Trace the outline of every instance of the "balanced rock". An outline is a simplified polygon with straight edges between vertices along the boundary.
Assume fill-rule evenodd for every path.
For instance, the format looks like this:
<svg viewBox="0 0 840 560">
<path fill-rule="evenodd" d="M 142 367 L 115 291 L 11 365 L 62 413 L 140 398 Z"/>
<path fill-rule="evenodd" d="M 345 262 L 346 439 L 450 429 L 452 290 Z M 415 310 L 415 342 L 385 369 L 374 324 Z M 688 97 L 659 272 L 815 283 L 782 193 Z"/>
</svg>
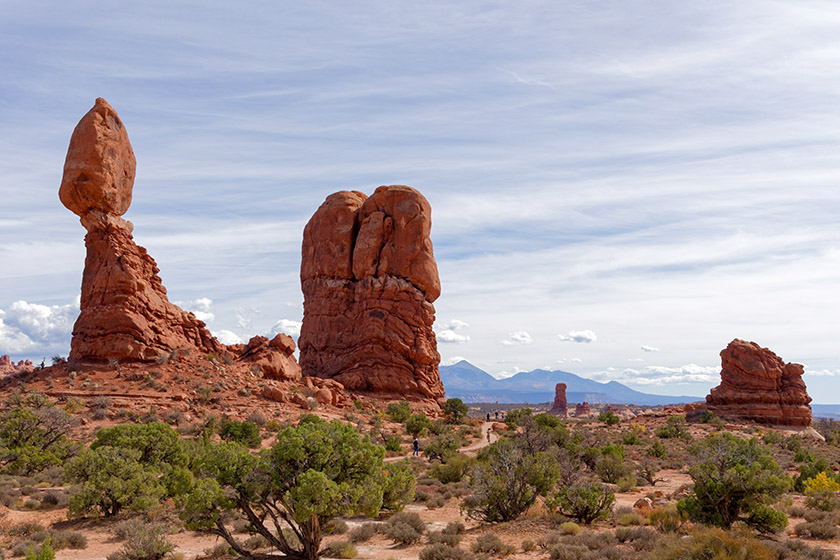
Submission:
<svg viewBox="0 0 840 560">
<path fill-rule="evenodd" d="M 85 239 L 87 253 L 82 282 L 81 311 L 73 330 L 70 357 L 92 361 L 118 360 L 149 361 L 174 349 L 188 349 L 203 352 L 225 353 L 225 348 L 208 331 L 203 322 L 168 301 L 155 261 L 133 241 L 131 223 L 121 218 L 130 205 L 135 171 L 135 158 L 124 126 L 114 109 L 101 97 L 79 123 L 70 140 L 59 196 L 64 205 L 79 216 L 87 232 Z"/>
<path fill-rule="evenodd" d="M 406 186 L 378 187 L 370 198 L 357 191 L 342 191 L 329 196 L 305 226 L 302 249 L 301 279 L 304 298 L 304 314 L 299 341 L 301 367 L 304 376 L 334 379 L 351 391 L 385 397 L 429 401 L 439 404 L 444 400 L 444 389 L 439 376 L 439 356 L 432 327 L 435 316 L 433 303 L 440 294 L 440 284 L 430 236 L 431 210 L 429 203 L 418 191 Z"/>
<path fill-rule="evenodd" d="M 555 389 L 555 396 L 552 408 L 549 410 L 549 414 L 562 417 L 568 417 L 566 390 L 567 386 L 565 383 L 557 383 Z"/>
<path fill-rule="evenodd" d="M 584 402 L 576 404 L 575 416 L 578 417 L 586 416 L 591 414 L 590 406 L 588 402 L 584 401 Z"/>
<path fill-rule="evenodd" d="M 711 390 L 704 403 L 693 403 L 686 406 L 686 413 L 689 417 L 698 415 L 705 409 L 720 417 L 754 421 L 758 423 L 770 425 L 809 426 L 812 418 L 809 397 L 802 377 L 804 366 L 794 363 L 786 363 L 773 352 L 753 342 L 735 339 L 720 353 L 722 361 L 721 384 Z"/>
</svg>

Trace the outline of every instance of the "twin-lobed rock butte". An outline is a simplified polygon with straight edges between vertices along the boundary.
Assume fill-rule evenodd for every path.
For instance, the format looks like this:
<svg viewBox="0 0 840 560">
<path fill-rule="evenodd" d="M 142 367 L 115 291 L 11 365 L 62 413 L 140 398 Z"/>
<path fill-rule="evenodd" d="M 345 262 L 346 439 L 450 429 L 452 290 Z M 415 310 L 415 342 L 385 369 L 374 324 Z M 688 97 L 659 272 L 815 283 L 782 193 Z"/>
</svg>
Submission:
<svg viewBox="0 0 840 560">
<path fill-rule="evenodd" d="M 440 294 L 440 284 L 430 236 L 431 208 L 426 199 L 415 189 L 405 186 L 382 186 L 369 197 L 357 191 L 342 191 L 328 196 L 305 227 L 302 248 L 301 280 L 304 297 L 304 317 L 299 340 L 301 369 L 304 375 L 337 380 L 350 390 L 371 395 L 442 403 L 445 394 L 438 371 L 439 357 L 432 328 L 435 316 L 433 303 Z"/>
<path fill-rule="evenodd" d="M 584 402 L 576 404 L 575 416 L 578 417 L 590 415 L 591 411 L 590 406 L 588 402 L 584 401 Z"/>
<path fill-rule="evenodd" d="M 555 396 L 552 408 L 549 410 L 549 414 L 562 417 L 567 417 L 568 415 L 566 391 L 567 385 L 564 383 L 557 383 L 555 389 Z"/>
<path fill-rule="evenodd" d="M 802 365 L 794 363 L 786 363 L 769 349 L 760 347 L 757 343 L 735 339 L 720 353 L 722 361 L 721 384 L 710 391 L 705 403 L 693 403 L 686 406 L 686 413 L 692 417 L 706 409 L 721 417 L 748 420 L 770 425 L 809 426 L 812 418 L 809 398 L 802 376 L 804 369 Z"/>
</svg>

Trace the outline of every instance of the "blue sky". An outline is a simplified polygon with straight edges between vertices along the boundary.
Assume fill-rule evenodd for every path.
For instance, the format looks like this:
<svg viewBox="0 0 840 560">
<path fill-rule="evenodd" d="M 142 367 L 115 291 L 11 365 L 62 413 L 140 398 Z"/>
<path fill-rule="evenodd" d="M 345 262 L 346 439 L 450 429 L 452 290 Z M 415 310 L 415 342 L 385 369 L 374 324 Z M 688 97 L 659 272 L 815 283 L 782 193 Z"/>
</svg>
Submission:
<svg viewBox="0 0 840 560">
<path fill-rule="evenodd" d="M 382 184 L 410 184 L 425 194 L 433 208 L 433 240 L 444 292 L 436 304 L 439 347 L 444 363 L 463 357 L 497 376 L 538 368 L 562 369 L 599 380 L 615 379 L 646 392 L 702 395 L 719 380 L 720 352 L 733 337 L 755 341 L 807 367 L 806 383 L 816 403 L 840 402 L 840 219 L 840 34 L 840 6 L 831 2 L 350 2 L 4 2 L 0 28 L 0 191 L 0 353 L 36 358 L 67 353 L 84 260 L 83 228 L 56 196 L 72 128 L 99 95 L 111 102 L 126 124 L 138 161 L 133 203 L 126 217 L 135 223 L 135 239 L 155 257 L 170 298 L 206 318 L 210 329 L 228 341 L 295 328 L 303 313 L 298 273 L 302 227 L 328 194 L 345 188 L 370 192 Z"/>
</svg>

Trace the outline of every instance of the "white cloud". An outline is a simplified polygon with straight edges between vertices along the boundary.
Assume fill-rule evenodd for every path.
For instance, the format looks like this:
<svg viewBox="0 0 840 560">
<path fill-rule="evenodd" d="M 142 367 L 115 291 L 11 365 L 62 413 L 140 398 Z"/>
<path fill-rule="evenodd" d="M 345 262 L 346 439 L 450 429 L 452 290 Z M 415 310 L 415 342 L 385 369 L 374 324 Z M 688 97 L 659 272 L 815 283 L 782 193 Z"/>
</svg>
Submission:
<svg viewBox="0 0 840 560">
<path fill-rule="evenodd" d="M 279 319 L 272 328 L 272 334 L 284 333 L 296 339 L 300 336 L 300 331 L 303 322 L 285 319 Z"/>
<path fill-rule="evenodd" d="M 458 334 L 454 330 L 448 329 L 436 333 L 436 337 L 438 342 L 445 343 L 467 343 L 471 338 L 467 335 Z"/>
<path fill-rule="evenodd" d="M 211 331 L 211 334 L 219 340 L 223 344 L 228 345 L 239 344 L 243 344 L 244 342 L 237 334 L 233 332 L 228 330 L 223 329 L 218 331 Z"/>
<path fill-rule="evenodd" d="M 577 363 L 581 363 L 584 361 L 580 358 L 571 358 L 569 361 Z"/>
<path fill-rule="evenodd" d="M 453 319 L 448 322 L 440 325 L 435 328 L 438 342 L 443 343 L 465 343 L 471 340 L 469 336 L 467 335 L 456 332 L 457 331 L 469 328 L 469 323 L 457 319 Z"/>
<path fill-rule="evenodd" d="M 621 370 L 614 368 L 608 368 L 601 372 L 597 372 L 589 376 L 594 379 L 616 381 L 623 383 L 648 386 L 661 386 L 676 383 L 715 383 L 720 381 L 719 367 L 711 366 L 701 366 L 693 363 L 677 367 L 661 366 L 652 365 L 639 369 L 628 368 Z"/>
<path fill-rule="evenodd" d="M 581 331 L 571 331 L 566 335 L 558 335 L 561 341 L 570 341 L 578 343 L 589 343 L 593 342 L 597 340 L 597 336 L 593 331 L 589 330 L 583 330 Z"/>
<path fill-rule="evenodd" d="M 79 297 L 71 304 L 50 306 L 27 302 L 22 300 L 13 302 L 6 311 L 0 310 L 0 354 L 45 353 L 66 353 L 69 346 L 73 326 L 79 311 Z"/>
<path fill-rule="evenodd" d="M 517 331 L 509 333 L 509 339 L 501 340 L 502 344 L 510 346 L 515 344 L 528 345 L 533 343 L 533 338 L 528 332 L 524 331 Z"/>
<path fill-rule="evenodd" d="M 641 350 L 645 352 L 658 352 L 661 350 L 658 348 L 646 345 L 642 345 L 644 346 L 641 346 Z"/>
<path fill-rule="evenodd" d="M 830 369 L 814 370 L 806 369 L 805 374 L 810 376 L 823 377 L 829 377 L 840 376 L 840 370 L 828 370 Z"/>
<path fill-rule="evenodd" d="M 439 328 L 442 330 L 458 330 L 465 329 L 470 327 L 469 323 L 457 319 L 453 319 L 448 322 L 440 325 Z"/>
<path fill-rule="evenodd" d="M 215 315 L 213 312 L 214 304 L 212 299 L 204 297 L 189 301 L 181 302 L 174 302 L 174 304 L 185 310 L 193 313 L 196 318 L 206 323 L 209 323 L 215 320 Z"/>
</svg>

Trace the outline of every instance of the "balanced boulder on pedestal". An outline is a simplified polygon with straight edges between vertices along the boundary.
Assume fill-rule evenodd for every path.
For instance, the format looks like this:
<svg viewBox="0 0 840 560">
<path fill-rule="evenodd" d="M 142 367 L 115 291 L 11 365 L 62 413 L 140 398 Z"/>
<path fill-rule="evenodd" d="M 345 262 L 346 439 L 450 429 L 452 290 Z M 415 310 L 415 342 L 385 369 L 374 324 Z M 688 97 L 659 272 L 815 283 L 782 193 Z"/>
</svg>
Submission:
<svg viewBox="0 0 840 560">
<path fill-rule="evenodd" d="M 86 361 L 105 361 L 110 360 L 149 361 L 176 348 L 219 353 L 226 350 L 208 331 L 203 322 L 168 301 L 155 261 L 133 241 L 131 223 L 121 218 L 130 205 L 135 174 L 135 157 L 124 126 L 114 109 L 103 98 L 98 98 L 94 106 L 79 122 L 70 140 L 59 196 L 65 206 L 79 216 L 87 232 L 85 239 L 87 253 L 82 281 L 81 310 L 73 330 L 70 357 Z"/>
</svg>

